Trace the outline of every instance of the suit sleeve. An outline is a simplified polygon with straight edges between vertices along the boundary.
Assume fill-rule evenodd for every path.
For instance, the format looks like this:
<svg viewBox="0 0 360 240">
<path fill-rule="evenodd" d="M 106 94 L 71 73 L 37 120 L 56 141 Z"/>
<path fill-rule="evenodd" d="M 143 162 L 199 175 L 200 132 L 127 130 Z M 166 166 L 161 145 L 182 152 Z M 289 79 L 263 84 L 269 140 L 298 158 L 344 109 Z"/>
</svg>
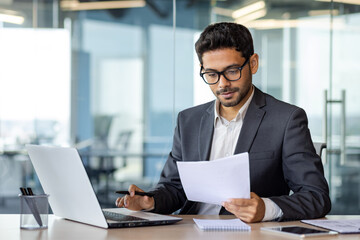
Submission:
<svg viewBox="0 0 360 240">
<path fill-rule="evenodd" d="M 170 214 L 179 209 L 183 206 L 186 200 L 186 196 L 183 189 L 178 172 L 177 166 L 176 162 L 182 159 L 181 150 L 181 145 L 180 122 L 181 112 L 178 117 L 177 124 L 174 135 L 172 151 L 170 153 L 162 171 L 159 181 L 155 188 L 150 192 L 154 193 L 155 207 L 153 210 L 153 212 L 165 214 Z"/>
<path fill-rule="evenodd" d="M 284 135 L 282 151 L 282 164 L 284 177 L 290 188 L 294 193 L 289 196 L 285 196 L 271 197 L 270 199 L 276 203 L 280 207 L 283 212 L 282 217 L 278 220 L 283 221 L 318 218 L 325 216 L 331 210 L 331 204 L 329 196 L 329 190 L 327 182 L 324 176 L 323 166 L 320 158 L 316 153 L 313 145 L 308 127 L 308 122 L 305 111 L 298 107 L 291 115 L 288 121 Z"/>
</svg>

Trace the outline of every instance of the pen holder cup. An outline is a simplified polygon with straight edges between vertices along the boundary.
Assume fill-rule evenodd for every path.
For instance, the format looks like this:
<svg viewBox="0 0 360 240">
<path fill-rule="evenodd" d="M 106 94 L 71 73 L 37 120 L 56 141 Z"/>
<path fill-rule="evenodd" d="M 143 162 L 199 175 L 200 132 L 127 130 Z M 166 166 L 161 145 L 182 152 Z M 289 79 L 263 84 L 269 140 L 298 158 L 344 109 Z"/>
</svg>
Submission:
<svg viewBox="0 0 360 240">
<path fill-rule="evenodd" d="M 19 195 L 20 199 L 20 205 L 21 209 L 20 214 L 20 229 L 29 229 L 33 230 L 40 229 L 46 229 L 48 226 L 48 218 L 49 208 L 48 199 L 49 195 L 43 194 L 45 195 Z"/>
</svg>

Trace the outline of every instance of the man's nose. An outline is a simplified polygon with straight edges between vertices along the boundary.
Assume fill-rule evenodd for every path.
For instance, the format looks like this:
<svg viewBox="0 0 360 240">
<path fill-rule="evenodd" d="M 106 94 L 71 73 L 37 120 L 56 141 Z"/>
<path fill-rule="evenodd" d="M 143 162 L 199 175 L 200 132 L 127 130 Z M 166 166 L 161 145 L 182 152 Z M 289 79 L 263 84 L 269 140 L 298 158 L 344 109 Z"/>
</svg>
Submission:
<svg viewBox="0 0 360 240">
<path fill-rule="evenodd" d="M 230 85 L 230 81 L 229 81 L 225 78 L 224 74 L 220 74 L 220 76 L 218 86 L 222 88 L 223 88 Z"/>
</svg>

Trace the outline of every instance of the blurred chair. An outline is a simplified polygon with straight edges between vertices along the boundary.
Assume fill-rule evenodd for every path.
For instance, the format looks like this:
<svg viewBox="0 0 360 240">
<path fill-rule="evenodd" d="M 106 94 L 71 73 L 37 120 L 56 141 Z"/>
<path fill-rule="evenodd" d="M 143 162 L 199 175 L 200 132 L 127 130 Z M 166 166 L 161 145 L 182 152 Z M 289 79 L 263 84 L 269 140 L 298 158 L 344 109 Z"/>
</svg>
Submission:
<svg viewBox="0 0 360 240">
<path fill-rule="evenodd" d="M 115 149 L 120 152 L 127 153 L 125 152 L 129 149 L 128 148 L 133 131 L 131 130 L 125 130 L 120 132 L 115 143 Z M 127 157 L 123 155 L 122 160 L 123 158 L 122 167 L 126 167 L 127 163 Z"/>
<path fill-rule="evenodd" d="M 88 152 L 97 151 L 104 151 L 104 154 L 109 148 L 108 143 L 108 139 L 111 126 L 113 119 L 113 117 L 109 115 L 96 115 L 94 118 L 94 139 L 87 140 L 82 143 L 78 144 L 81 148 L 80 150 L 84 149 Z M 106 168 L 107 159 L 103 157 L 99 157 L 99 159 L 96 159 L 90 155 L 89 155 L 87 160 L 84 164 L 87 172 L 91 181 L 99 185 L 100 183 L 100 178 L 102 174 L 111 174 L 112 170 Z"/>
<path fill-rule="evenodd" d="M 111 126 L 114 118 L 110 115 L 96 115 L 94 118 L 94 134 L 95 142 L 92 144 L 94 148 L 107 149 L 108 147 L 108 140 Z"/>
<path fill-rule="evenodd" d="M 99 115 L 94 117 L 94 138 L 77 144 L 77 147 L 82 154 L 85 167 L 89 177 L 99 198 L 99 200 L 102 204 L 109 205 L 110 181 L 113 177 L 114 172 L 120 167 L 126 167 L 126 156 L 124 156 L 124 152 L 126 152 L 128 148 L 132 134 L 132 130 L 125 130 L 120 132 L 116 138 L 114 144 L 109 145 L 109 138 L 111 127 L 113 123 L 113 116 L 105 115 Z M 115 166 L 114 161 L 117 157 L 116 154 L 119 154 L 122 159 L 122 164 L 119 166 Z M 111 201 L 111 206 L 114 204 Z"/>
<path fill-rule="evenodd" d="M 126 130 L 119 133 L 114 146 L 108 149 L 113 156 L 106 156 L 106 152 L 99 160 L 98 177 L 105 176 L 105 184 L 104 188 L 98 191 L 99 195 L 103 197 L 103 203 L 107 205 L 104 206 L 113 206 L 113 201 L 109 199 L 109 195 L 117 190 L 110 187 L 110 181 L 114 179 L 114 172 L 119 168 L 126 167 L 127 163 L 127 159 L 126 154 L 130 141 L 132 134 L 132 130 Z M 122 159 L 122 164 L 119 166 L 115 166 L 115 159 L 119 157 L 123 158 Z M 119 154 L 119 156 L 115 155 Z"/>
<path fill-rule="evenodd" d="M 322 152 L 324 148 L 325 150 L 327 146 L 326 143 L 320 142 L 314 142 L 313 145 L 314 143 L 314 147 L 315 149 L 317 154 L 321 157 L 322 156 Z"/>
</svg>

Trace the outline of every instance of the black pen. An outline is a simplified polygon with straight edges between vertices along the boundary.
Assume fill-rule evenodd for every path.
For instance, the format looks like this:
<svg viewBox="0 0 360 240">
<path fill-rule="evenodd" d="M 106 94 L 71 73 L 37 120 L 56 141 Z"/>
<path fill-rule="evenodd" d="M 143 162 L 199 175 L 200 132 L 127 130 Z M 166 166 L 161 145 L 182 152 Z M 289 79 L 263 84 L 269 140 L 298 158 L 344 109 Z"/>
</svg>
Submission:
<svg viewBox="0 0 360 240">
<path fill-rule="evenodd" d="M 33 195 L 34 195 L 31 188 L 28 187 L 27 189 L 28 191 L 28 195 L 32 196 Z"/>
<path fill-rule="evenodd" d="M 23 196 L 24 194 L 24 196 L 28 195 L 28 194 L 25 188 L 20 187 L 20 190 Z"/>
<path fill-rule="evenodd" d="M 153 193 L 145 192 L 143 192 L 135 191 L 135 195 L 144 196 L 153 197 L 154 195 Z M 127 191 L 116 191 L 116 193 L 120 194 L 129 195 L 131 194 Z"/>
</svg>

